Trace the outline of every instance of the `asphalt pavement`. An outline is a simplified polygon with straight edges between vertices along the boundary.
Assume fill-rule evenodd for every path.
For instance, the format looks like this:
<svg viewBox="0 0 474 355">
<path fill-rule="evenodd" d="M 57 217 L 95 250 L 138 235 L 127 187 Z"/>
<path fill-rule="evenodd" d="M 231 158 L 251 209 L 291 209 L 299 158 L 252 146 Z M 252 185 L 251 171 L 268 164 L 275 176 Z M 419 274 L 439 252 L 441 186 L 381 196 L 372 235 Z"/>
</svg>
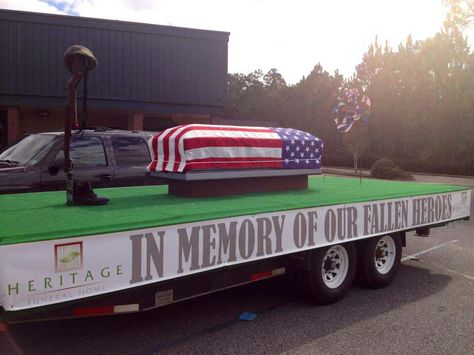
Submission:
<svg viewBox="0 0 474 355">
<path fill-rule="evenodd" d="M 414 237 L 411 232 L 407 239 L 408 245 L 403 252 L 403 262 L 394 283 L 384 289 L 369 290 L 355 284 L 350 293 L 338 303 L 328 306 L 315 306 L 308 302 L 283 278 L 269 280 L 213 294 L 143 313 L 117 316 L 10 325 L 8 331 L 0 331 L 0 354 L 157 354 L 253 354 L 257 353 L 328 354 L 474 354 L 474 220 L 453 223 L 433 230 L 429 238 Z M 418 181 L 441 182 L 474 186 L 474 179 L 416 175 Z M 250 321 L 238 320 L 241 312 L 255 312 L 256 318 Z M 474 210 L 474 201 L 471 201 L 471 214 Z"/>
</svg>

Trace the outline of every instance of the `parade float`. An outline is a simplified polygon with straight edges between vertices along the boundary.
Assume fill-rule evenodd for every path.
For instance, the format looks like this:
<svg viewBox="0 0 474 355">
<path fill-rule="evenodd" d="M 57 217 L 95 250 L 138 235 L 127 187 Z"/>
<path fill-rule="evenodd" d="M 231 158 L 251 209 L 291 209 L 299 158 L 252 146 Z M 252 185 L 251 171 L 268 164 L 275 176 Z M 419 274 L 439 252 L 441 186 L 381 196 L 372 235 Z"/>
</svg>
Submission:
<svg viewBox="0 0 474 355">
<path fill-rule="evenodd" d="M 375 288 L 387 286 L 394 279 L 400 265 L 402 247 L 406 245 L 409 230 L 426 237 L 430 229 L 470 217 L 471 189 L 459 186 L 325 176 L 320 174 L 324 142 L 312 134 L 291 128 L 245 127 L 209 125 L 187 125 L 170 128 L 152 138 L 150 144 L 153 158 L 148 168 L 151 174 L 168 180 L 169 185 L 114 188 L 97 190 L 102 197 L 97 197 L 88 182 L 74 180 L 74 167 L 68 154 L 70 134 L 80 134 L 81 126 L 75 128 L 75 87 L 96 64 L 90 51 L 77 47 L 66 53 L 66 65 L 73 75 L 69 85 L 64 147 L 68 185 L 66 197 L 64 191 L 2 195 L 0 201 L 0 316 L 3 322 L 75 317 L 145 311 L 212 292 L 289 273 L 297 275 L 316 303 L 327 304 L 338 301 L 349 291 L 357 269 L 365 286 Z M 345 116 L 337 124 L 341 132 L 364 120 L 359 108 L 347 109 L 342 104 L 336 109 Z"/>
</svg>

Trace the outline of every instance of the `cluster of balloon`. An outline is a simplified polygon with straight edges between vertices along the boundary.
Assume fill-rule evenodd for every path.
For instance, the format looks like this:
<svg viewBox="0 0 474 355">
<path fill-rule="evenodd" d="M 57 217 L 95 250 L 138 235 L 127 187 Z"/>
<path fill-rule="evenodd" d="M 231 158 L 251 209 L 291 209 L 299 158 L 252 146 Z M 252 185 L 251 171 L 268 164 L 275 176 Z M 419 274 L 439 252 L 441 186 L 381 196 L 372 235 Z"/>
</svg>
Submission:
<svg viewBox="0 0 474 355">
<path fill-rule="evenodd" d="M 371 103 L 369 98 L 365 93 L 361 92 L 356 88 L 340 88 L 336 106 L 332 109 L 336 116 L 335 121 L 337 128 L 340 132 L 347 133 L 354 125 L 367 125 L 370 112 Z"/>
</svg>

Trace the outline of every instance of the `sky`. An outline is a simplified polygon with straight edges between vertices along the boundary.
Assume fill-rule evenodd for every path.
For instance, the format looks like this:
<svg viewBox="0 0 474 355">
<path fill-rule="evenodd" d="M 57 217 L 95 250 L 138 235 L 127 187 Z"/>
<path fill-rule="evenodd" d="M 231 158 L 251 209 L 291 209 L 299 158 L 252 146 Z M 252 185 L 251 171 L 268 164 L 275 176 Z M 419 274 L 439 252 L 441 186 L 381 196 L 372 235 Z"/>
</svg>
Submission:
<svg viewBox="0 0 474 355">
<path fill-rule="evenodd" d="M 351 76 L 370 44 L 377 38 L 380 44 L 388 41 L 394 48 L 411 34 L 415 40 L 428 38 L 441 29 L 446 12 L 441 0 L 0 0 L 0 8 L 88 17 L 93 17 L 230 32 L 229 47 L 229 73 L 247 73 L 260 68 L 265 72 L 273 68 L 277 69 L 289 84 L 294 84 L 309 74 L 316 64 L 321 63 L 324 69 L 332 73 L 337 70 L 346 76 Z"/>
</svg>

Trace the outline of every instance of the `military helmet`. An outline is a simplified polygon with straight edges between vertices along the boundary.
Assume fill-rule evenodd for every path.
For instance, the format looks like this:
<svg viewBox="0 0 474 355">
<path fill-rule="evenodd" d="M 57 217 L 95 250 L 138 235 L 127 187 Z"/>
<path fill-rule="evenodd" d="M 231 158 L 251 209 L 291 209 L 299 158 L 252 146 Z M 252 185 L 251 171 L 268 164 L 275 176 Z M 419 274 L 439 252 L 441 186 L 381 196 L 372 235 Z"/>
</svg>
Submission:
<svg viewBox="0 0 474 355">
<path fill-rule="evenodd" d="M 95 69 L 98 63 L 96 58 L 91 50 L 81 45 L 73 45 L 68 48 L 64 54 L 64 64 L 67 69 L 72 73 L 72 66 L 74 56 L 79 56 L 88 59 L 87 63 L 89 71 Z"/>
</svg>

